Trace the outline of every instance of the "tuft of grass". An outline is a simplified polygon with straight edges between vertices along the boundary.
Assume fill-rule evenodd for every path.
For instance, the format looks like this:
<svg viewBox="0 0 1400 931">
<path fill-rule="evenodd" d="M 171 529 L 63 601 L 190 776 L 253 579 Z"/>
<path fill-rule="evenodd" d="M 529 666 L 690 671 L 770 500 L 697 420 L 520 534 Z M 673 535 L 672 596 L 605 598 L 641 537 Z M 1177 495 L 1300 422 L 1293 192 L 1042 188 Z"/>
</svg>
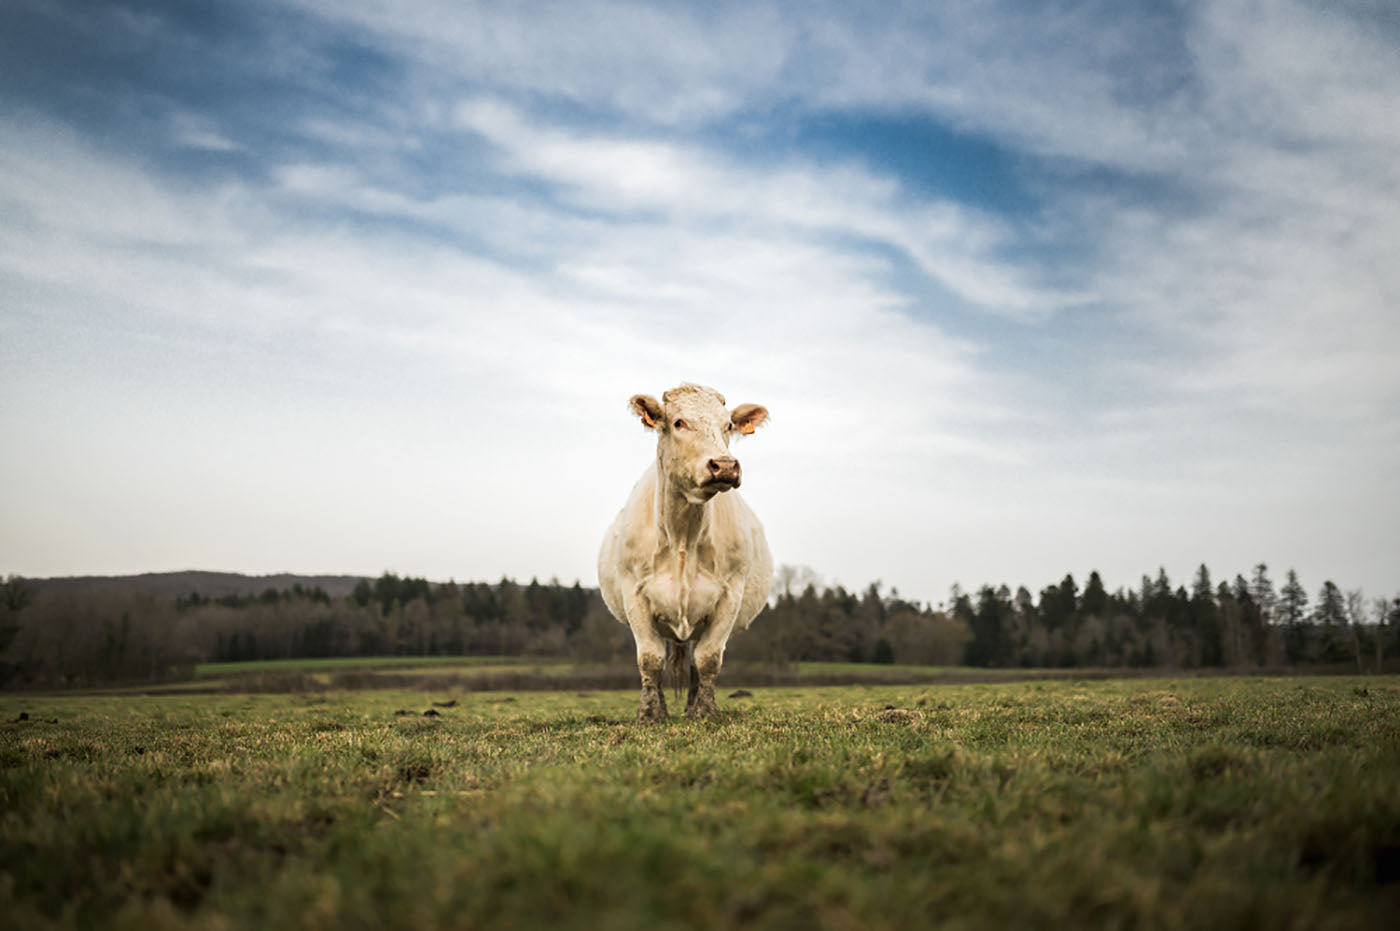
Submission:
<svg viewBox="0 0 1400 931">
<path fill-rule="evenodd" d="M 707 927 L 1126 926 L 1153 928 L 1244 926 L 1389 928 L 1400 901 L 1400 683 L 1388 678 L 1083 681 L 753 689 L 753 697 L 725 703 L 717 720 L 635 725 L 633 692 L 470 693 L 436 696 L 417 690 L 195 696 L 6 696 L 0 703 L 0 909 L 10 928 L 353 928 L 516 927 L 656 929 Z"/>
</svg>

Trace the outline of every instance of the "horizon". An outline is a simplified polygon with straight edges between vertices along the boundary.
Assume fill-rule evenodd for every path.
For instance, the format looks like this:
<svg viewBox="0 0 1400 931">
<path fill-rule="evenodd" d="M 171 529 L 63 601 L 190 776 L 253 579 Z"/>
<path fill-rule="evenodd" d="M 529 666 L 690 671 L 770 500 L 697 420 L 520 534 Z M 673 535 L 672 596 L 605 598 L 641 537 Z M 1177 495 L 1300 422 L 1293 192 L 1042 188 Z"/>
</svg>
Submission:
<svg viewBox="0 0 1400 931">
<path fill-rule="evenodd" d="M 780 565 L 775 568 L 771 599 L 780 593 L 780 577 L 790 572 L 795 591 L 805 591 L 809 586 L 820 592 L 840 589 L 848 594 L 861 595 L 874 585 L 884 600 L 898 599 L 922 610 L 949 611 L 954 590 L 972 597 L 983 589 L 1017 591 L 1024 588 L 1035 599 L 1071 578 L 1080 596 L 1089 580 L 1097 574 L 1104 591 L 1116 597 L 1130 597 L 1141 592 L 1144 585 L 1157 580 L 1157 573 L 1142 573 L 1136 584 L 1113 584 L 1094 568 L 1081 575 L 1071 571 L 1056 579 L 1041 584 L 983 582 L 967 585 L 955 580 L 943 599 L 932 601 L 907 597 L 896 588 L 885 586 L 877 579 L 854 587 L 824 578 L 809 567 Z M 49 576 L 13 576 L 29 582 L 119 581 L 154 576 L 159 577 L 189 575 L 231 576 L 255 582 L 281 578 L 297 580 L 333 579 L 371 581 L 389 577 L 405 580 L 422 580 L 433 586 L 460 585 L 498 585 L 506 583 L 527 587 L 534 584 L 564 588 L 580 587 L 594 592 L 598 586 L 579 579 L 502 576 L 498 578 L 435 578 L 387 569 L 375 574 L 277 571 L 257 574 L 205 569 L 178 569 L 119 574 L 88 574 Z M 1318 595 L 1308 589 L 1303 574 L 1290 567 L 1274 575 L 1274 570 L 1265 566 L 1270 589 L 1277 594 L 1292 571 L 1304 588 L 1305 603 L 1311 608 Z M 1253 595 L 1253 573 L 1235 572 L 1217 576 L 1202 563 L 1210 575 L 1213 598 L 1223 586 L 1234 589 L 1236 579 L 1244 579 Z M 1189 581 L 1169 577 L 1172 593 L 1188 592 L 1196 578 L 1194 573 Z M 1324 579 L 1316 588 L 1331 584 L 1343 595 L 1355 590 L 1332 579 Z M 1388 607 L 1400 602 L 1400 592 L 1392 596 L 1378 596 Z M 206 594 L 194 588 L 189 594 Z M 1166 572 L 1165 567 L 1158 567 L 1158 573 Z"/>
<path fill-rule="evenodd" d="M 1276 584 L 1294 567 L 1312 599 L 1323 581 L 1388 599 L 1400 592 L 1400 277 L 1400 122 L 1400 19 L 1368 4 L 1218 3 L 1038 6 L 1010 1 L 944 9 L 902 3 L 873 12 L 826 3 L 475 5 L 430 1 L 399 10 L 363 0 L 20 2 L 0 8 L 0 246 L 0 573 L 39 577 L 340 566 L 343 576 L 409 571 L 419 578 L 561 578 L 594 587 L 597 545 L 654 449 L 625 402 L 691 380 L 771 410 L 772 423 L 733 447 L 777 565 L 803 567 L 853 592 L 877 581 L 915 602 L 940 604 L 953 584 L 1038 588 L 1095 571 L 1113 591 L 1161 568 L 1184 585 L 1201 563 L 1231 578 L 1266 563 Z M 229 570 L 150 570 L 195 563 Z"/>
</svg>

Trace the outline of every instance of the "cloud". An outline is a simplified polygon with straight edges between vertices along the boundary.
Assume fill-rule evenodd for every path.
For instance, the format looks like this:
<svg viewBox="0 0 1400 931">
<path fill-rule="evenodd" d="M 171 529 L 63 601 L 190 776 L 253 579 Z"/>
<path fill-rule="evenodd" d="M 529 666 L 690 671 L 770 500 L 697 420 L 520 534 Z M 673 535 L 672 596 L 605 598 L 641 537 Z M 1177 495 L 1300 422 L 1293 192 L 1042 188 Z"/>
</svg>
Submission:
<svg viewBox="0 0 1400 931">
<path fill-rule="evenodd" d="M 790 35 L 783 12 L 774 6 L 741 4 L 673 6 L 633 3 L 524 4 L 515 6 L 471 5 L 435 0 L 405 8 L 374 0 L 328 3 L 321 0 L 296 0 L 296 5 L 328 21 L 357 29 L 375 44 L 387 43 L 400 55 L 485 88 L 559 98 L 590 106 L 604 106 L 661 124 L 682 125 L 723 117 L 742 107 L 749 95 L 775 81 L 790 52 Z"/>
<path fill-rule="evenodd" d="M 567 203 L 616 215 L 653 212 L 680 223 L 702 221 L 752 229 L 848 236 L 899 249 L 939 283 L 965 299 L 1003 313 L 1042 311 L 1082 298 L 1036 288 L 1023 280 L 1024 273 L 996 259 L 995 251 L 1012 237 L 995 219 L 949 201 L 922 202 L 891 179 L 877 177 L 854 165 L 819 168 L 806 165 L 765 169 L 732 164 L 701 149 L 654 141 L 587 136 L 529 125 L 517 111 L 493 99 L 471 99 L 457 109 L 459 124 L 493 142 L 502 151 L 497 170 L 534 176 L 558 187 Z"/>
<path fill-rule="evenodd" d="M 1400 92 L 1400 71 L 1377 66 L 1396 59 L 1396 46 L 1367 33 L 1359 23 L 1294 4 L 1272 4 L 1264 8 L 1218 5 L 1202 8 L 1187 32 L 1201 89 L 1195 151 L 1175 167 L 1177 185 L 1208 197 L 1186 209 L 1148 210 L 1137 204 L 1080 202 L 1081 223 L 1104 231 L 1092 290 L 1148 326 L 1156 345 L 1169 348 L 1151 376 L 1178 395 L 1195 417 L 1210 415 L 1292 422 L 1298 431 L 1345 430 L 1376 438 L 1395 435 L 1394 411 L 1400 408 L 1400 377 L 1389 360 L 1400 346 L 1400 332 L 1392 309 L 1400 298 L 1400 271 L 1386 257 L 1400 240 L 1400 221 L 1388 206 L 1400 188 L 1400 130 L 1383 113 Z M 1272 445 L 1297 442 L 1271 433 Z"/>
<path fill-rule="evenodd" d="M 92 568 L 178 566 L 187 551 L 234 568 L 397 569 L 438 576 L 589 575 L 593 539 L 651 452 L 621 406 L 628 395 L 694 379 L 771 407 L 775 423 L 743 446 L 749 492 L 783 562 L 804 562 L 853 586 L 879 576 L 917 597 L 937 597 L 950 579 L 1048 582 L 1076 563 L 1123 583 L 1160 562 L 1180 576 L 1202 559 L 1230 570 L 1261 560 L 1371 581 L 1393 570 L 1399 396 L 1395 195 L 1400 186 L 1394 27 L 1297 3 L 1129 7 L 902 4 L 872 16 L 843 5 L 413 4 L 305 0 L 238 15 L 231 45 L 209 25 L 157 9 L 122 19 L 112 61 L 141 54 L 147 68 L 87 74 L 82 60 L 50 76 L 55 89 L 8 112 L 0 158 L 1 415 L 32 455 L 5 466 L 9 526 L 63 525 Z M 916 182 L 856 131 L 809 150 L 810 128 L 849 116 L 976 140 L 1026 196 L 1017 206 L 942 189 L 932 169 Z M 121 556 L 142 516 L 155 514 L 144 551 Z M 221 64 L 206 81 L 185 66 L 206 53 Z M 66 538 L 49 535 L 45 551 L 61 559 Z"/>
<path fill-rule="evenodd" d="M 199 115 L 187 113 L 175 113 L 170 117 L 172 136 L 177 145 L 194 149 L 224 153 L 240 151 L 244 149 L 243 145 L 229 138 L 219 130 L 215 121 Z"/>
<path fill-rule="evenodd" d="M 586 578 L 594 531 L 616 504 L 555 481 L 560 449 L 581 460 L 617 461 L 611 483 L 620 495 L 649 456 L 642 443 L 633 459 L 617 459 L 618 441 L 636 434 L 622 404 L 632 391 L 658 392 L 683 379 L 709 381 L 735 397 L 765 401 L 782 425 L 752 443 L 754 477 L 765 454 L 789 462 L 784 489 L 770 491 L 769 510 L 802 512 L 822 487 L 907 478 L 913 456 L 1005 460 L 1005 453 L 969 431 L 977 417 L 996 415 L 993 387 L 974 371 L 972 349 L 909 317 L 878 255 L 848 251 L 820 237 L 776 235 L 767 225 L 731 230 L 659 219 L 621 223 L 533 215 L 525 207 L 454 195 L 420 201 L 377 188 L 350 166 L 286 165 L 262 188 L 236 182 L 214 192 L 161 179 L 60 132 L 10 123 L 3 196 L 30 222 L 12 231 L 0 283 L 10 295 L 35 295 L 8 305 L 29 332 L 11 345 L 9 420 L 26 449 L 44 449 L 51 423 L 65 423 L 88 436 L 37 473 L 16 462 L 10 474 L 44 493 L 6 504 L 20 527 L 44 521 L 32 502 L 63 500 L 63 483 L 83 483 L 83 462 L 128 463 L 104 472 L 127 505 L 99 509 L 117 526 L 138 511 L 154 517 L 151 547 L 123 556 L 90 539 L 90 566 L 142 558 L 167 566 L 187 518 L 227 529 L 234 500 L 258 514 L 304 511 L 306 499 L 334 508 L 327 489 L 355 497 L 334 452 L 363 432 L 404 456 L 371 455 L 352 468 L 373 488 L 415 489 L 356 504 L 359 518 L 336 517 L 346 535 L 386 539 L 383 551 L 409 554 L 389 563 L 444 575 L 458 570 L 422 549 L 441 542 L 440 519 L 494 529 L 454 546 L 452 559 L 528 576 L 541 562 Z M 550 227 L 552 248 L 521 266 L 486 255 L 509 252 L 525 228 Z M 235 474 L 186 445 L 187 438 L 256 450 Z M 881 459 L 832 455 L 834 441 L 849 431 L 880 440 Z M 106 407 L 83 408 L 105 381 L 131 404 L 114 434 Z M 184 516 L 160 503 L 170 482 L 206 488 Z M 488 248 L 478 253 L 435 235 L 438 228 L 476 229 Z M 71 359 L 44 367 L 32 363 L 46 340 L 67 341 Z M 508 229 L 482 228 L 483 210 L 493 209 Z M 840 522 L 853 501 L 829 507 L 823 519 Z M 148 472 L 138 465 L 147 455 L 161 464 Z M 347 224 L 344 211 L 370 219 Z"/>
</svg>

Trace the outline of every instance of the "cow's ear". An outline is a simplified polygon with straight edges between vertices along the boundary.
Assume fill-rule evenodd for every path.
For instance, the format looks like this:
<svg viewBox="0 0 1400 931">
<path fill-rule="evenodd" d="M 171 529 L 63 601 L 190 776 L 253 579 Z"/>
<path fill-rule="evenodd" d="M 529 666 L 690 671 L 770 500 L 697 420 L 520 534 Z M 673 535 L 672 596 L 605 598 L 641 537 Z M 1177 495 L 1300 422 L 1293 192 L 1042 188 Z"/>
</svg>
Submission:
<svg viewBox="0 0 1400 931">
<path fill-rule="evenodd" d="M 735 408 L 731 415 L 731 420 L 736 429 L 743 434 L 751 434 L 761 425 L 767 421 L 769 415 L 767 409 L 760 405 L 754 404 L 744 404 Z"/>
<path fill-rule="evenodd" d="M 662 419 L 662 407 L 655 399 L 647 395 L 638 394 L 631 397 L 629 404 L 634 413 L 639 416 L 643 425 L 652 429 L 657 428 Z"/>
</svg>

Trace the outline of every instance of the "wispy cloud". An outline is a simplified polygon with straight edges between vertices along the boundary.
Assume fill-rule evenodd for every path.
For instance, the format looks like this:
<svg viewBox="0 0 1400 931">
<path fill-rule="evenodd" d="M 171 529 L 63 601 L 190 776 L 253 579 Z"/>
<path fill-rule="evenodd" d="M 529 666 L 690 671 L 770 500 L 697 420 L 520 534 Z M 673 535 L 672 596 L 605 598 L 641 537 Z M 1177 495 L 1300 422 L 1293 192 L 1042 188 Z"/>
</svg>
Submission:
<svg viewBox="0 0 1400 931">
<path fill-rule="evenodd" d="M 213 152 L 234 152 L 244 149 L 242 145 L 220 132 L 214 120 L 189 113 L 176 113 L 171 116 L 172 135 L 175 142 L 181 146 Z"/>
<path fill-rule="evenodd" d="M 1400 190 L 1397 29 L 1382 18 L 1297 3 L 1071 6 L 903 4 L 858 14 L 844 4 L 413 4 L 300 0 L 204 19 L 155 4 L 139 14 L 22 7 L 25 28 L 56 30 L 92 55 L 8 88 L 0 160 L 0 307 L 5 421 L 30 456 L 7 466 L 6 522 L 48 542 L 0 550 L 20 570 L 56 571 L 70 543 L 79 569 L 180 566 L 182 551 L 235 568 L 401 569 L 443 575 L 588 575 L 593 538 L 648 451 L 621 408 L 625 396 L 693 378 L 771 407 L 775 425 L 743 447 L 751 487 L 782 561 L 807 563 L 852 585 L 877 576 L 932 598 L 952 579 L 1036 582 L 1093 565 L 1120 582 L 1160 561 L 1180 575 L 1202 558 L 1232 570 L 1264 558 L 1377 584 L 1393 564 L 1400 399 L 1396 193 Z M 278 507 L 312 521 L 353 499 L 330 541 L 297 530 L 277 565 L 257 562 L 266 536 L 223 545 L 162 501 L 171 489 L 204 526 L 229 527 L 253 498 L 271 535 Z M 941 182 L 937 167 L 986 151 L 983 186 L 1016 188 L 1014 203 Z M 873 120 L 927 132 L 901 163 L 858 129 Z M 54 508 L 77 488 L 116 532 L 107 537 Z M 196 450 L 187 439 L 256 450 L 240 471 Z M 146 550 L 129 550 L 133 513 L 161 514 Z M 582 479 L 572 461 L 616 463 L 616 473 Z M 92 479 L 91 461 L 117 462 L 104 483 Z"/>
<path fill-rule="evenodd" d="M 632 212 L 653 213 L 678 222 L 706 221 L 736 228 L 804 235 L 843 235 L 900 249 L 924 271 L 963 298 L 1002 312 L 1053 308 L 1067 297 L 1025 285 L 1022 271 L 995 259 L 994 251 L 1011 237 L 994 219 L 947 201 L 922 202 L 889 178 L 880 178 L 854 165 L 818 168 L 810 165 L 764 169 L 731 164 L 704 151 L 644 140 L 589 137 L 530 126 L 518 113 L 494 100 L 471 100 L 458 109 L 460 124 L 492 141 L 503 152 L 496 168 L 505 173 L 525 173 L 559 187 L 566 202 L 616 215 Z"/>
</svg>

